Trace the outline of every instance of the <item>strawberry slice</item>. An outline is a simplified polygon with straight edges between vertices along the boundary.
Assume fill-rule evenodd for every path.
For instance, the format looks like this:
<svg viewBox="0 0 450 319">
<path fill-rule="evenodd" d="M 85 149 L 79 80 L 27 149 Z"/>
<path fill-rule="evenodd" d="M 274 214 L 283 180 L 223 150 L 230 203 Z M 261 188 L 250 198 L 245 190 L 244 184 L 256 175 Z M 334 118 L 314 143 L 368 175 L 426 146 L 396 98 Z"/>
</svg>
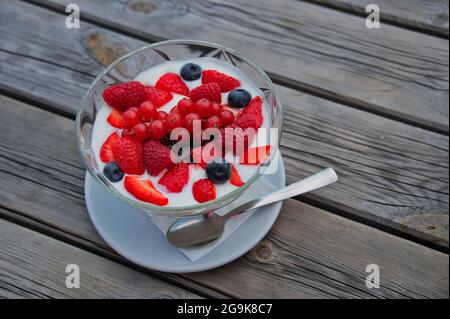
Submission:
<svg viewBox="0 0 450 319">
<path fill-rule="evenodd" d="M 260 128 L 263 122 L 262 105 L 263 101 L 260 96 L 256 96 L 256 97 L 252 99 L 248 105 L 236 116 L 235 125 L 244 129 L 248 128 L 252 128 L 256 129 Z"/>
<path fill-rule="evenodd" d="M 176 164 L 165 173 L 161 178 L 158 183 L 166 188 L 168 192 L 175 193 L 180 193 L 188 182 L 189 180 L 189 163 L 180 163 Z"/>
<path fill-rule="evenodd" d="M 108 137 L 101 147 L 100 152 L 100 158 L 102 162 L 107 163 L 113 161 L 114 159 L 112 148 L 114 144 L 120 140 L 120 139 L 119 135 L 115 132 Z"/>
<path fill-rule="evenodd" d="M 164 206 L 168 204 L 168 199 L 160 192 L 154 187 L 153 183 L 149 180 L 145 180 L 141 179 L 137 176 L 126 176 L 125 178 L 124 185 L 125 189 L 135 197 L 140 200 L 154 204 L 160 206 Z"/>
<path fill-rule="evenodd" d="M 206 99 L 212 102 L 221 103 L 221 89 L 218 83 L 214 82 L 209 83 L 198 86 L 191 91 L 189 96 L 192 101 L 195 102 L 201 99 Z"/>
<path fill-rule="evenodd" d="M 264 161 L 267 157 L 270 152 L 270 145 L 265 145 L 267 146 L 263 146 L 250 148 L 243 152 L 242 156 L 240 158 L 240 162 L 241 164 L 252 165 L 257 165 Z"/>
<path fill-rule="evenodd" d="M 166 73 L 158 80 L 155 86 L 157 89 L 165 91 L 177 93 L 186 96 L 189 94 L 189 89 L 180 76 L 174 73 Z"/>
<path fill-rule="evenodd" d="M 124 173 L 128 174 L 139 175 L 143 174 L 145 170 L 144 158 L 142 146 L 140 142 L 133 138 L 127 137 L 123 137 L 118 140 L 112 147 L 113 156 L 115 161 Z"/>
<path fill-rule="evenodd" d="M 240 176 L 235 166 L 232 163 L 231 168 L 231 172 L 230 183 L 235 186 L 240 187 L 244 185 L 245 183 L 242 181 Z"/>
<path fill-rule="evenodd" d="M 218 83 L 222 92 L 226 92 L 230 91 L 235 88 L 240 86 L 240 81 L 230 76 L 215 70 L 206 70 L 202 72 L 202 83 L 205 84 L 209 83 L 214 82 Z"/>
<path fill-rule="evenodd" d="M 117 128 L 122 129 L 126 126 L 124 126 L 123 117 L 122 113 L 115 109 L 114 108 L 108 117 L 106 121 L 114 127 Z"/>
<path fill-rule="evenodd" d="M 145 93 L 145 100 L 148 100 L 152 102 L 154 106 L 158 108 L 164 105 L 170 101 L 172 100 L 173 96 L 171 93 L 163 90 L 160 90 L 154 87 L 150 86 L 146 86 L 144 89 Z"/>
</svg>

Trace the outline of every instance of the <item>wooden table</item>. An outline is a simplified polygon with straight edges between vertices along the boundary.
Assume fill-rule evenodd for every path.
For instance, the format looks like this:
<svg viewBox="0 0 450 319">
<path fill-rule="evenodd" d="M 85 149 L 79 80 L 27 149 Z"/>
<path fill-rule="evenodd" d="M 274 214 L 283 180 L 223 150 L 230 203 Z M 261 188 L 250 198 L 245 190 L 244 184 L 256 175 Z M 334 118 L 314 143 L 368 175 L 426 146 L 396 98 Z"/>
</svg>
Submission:
<svg viewBox="0 0 450 319">
<path fill-rule="evenodd" d="M 163 1 L 155 0 L 112 1 L 106 0 L 53 0 L 25 1 L 5 0 L 0 5 L 0 298 L 95 298 L 99 297 L 188 298 L 216 297 L 263 298 L 449 298 L 449 229 L 449 47 L 448 1 L 444 0 L 275 0 L 246 1 L 242 0 Z M 281 146 L 290 183 L 326 167 L 333 167 L 341 177 L 340 182 L 328 188 L 285 202 L 280 217 L 269 235 L 247 254 L 232 263 L 214 270 L 191 274 L 168 274 L 140 268 L 118 255 L 102 240 L 93 227 L 86 212 L 83 187 L 85 171 L 78 157 L 74 132 L 74 117 L 83 95 L 97 74 L 116 58 L 148 43 L 172 38 L 188 38 L 211 41 L 236 49 L 262 66 L 275 82 L 285 110 L 285 129 Z M 65 285 L 65 266 L 75 262 L 82 270 L 81 289 L 68 289 Z M 369 29 L 365 27 L 366 3 L 377 3 L 381 10 L 381 29 Z M 77 3 L 81 10 L 81 29 L 67 29 L 65 8 L 68 3 Z M 380 268 L 381 288 L 369 290 L 365 284 L 368 264 L 377 264 Z"/>
</svg>

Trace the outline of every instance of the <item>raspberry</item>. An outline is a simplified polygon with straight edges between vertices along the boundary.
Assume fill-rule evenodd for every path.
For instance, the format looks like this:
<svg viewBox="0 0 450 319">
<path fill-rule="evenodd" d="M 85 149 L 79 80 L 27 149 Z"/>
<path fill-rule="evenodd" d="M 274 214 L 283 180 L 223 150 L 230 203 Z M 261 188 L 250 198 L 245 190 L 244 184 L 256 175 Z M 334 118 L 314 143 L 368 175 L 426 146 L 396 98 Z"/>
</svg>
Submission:
<svg viewBox="0 0 450 319">
<path fill-rule="evenodd" d="M 166 73 L 158 80 L 155 86 L 157 89 L 180 94 L 185 96 L 189 95 L 189 89 L 180 76 L 174 73 Z"/>
<path fill-rule="evenodd" d="M 140 175 L 145 172 L 145 168 L 143 154 L 142 146 L 140 142 L 132 138 L 124 137 L 119 140 L 118 142 L 113 145 L 112 149 L 115 161 L 119 166 L 123 172 L 127 174 Z"/>
<path fill-rule="evenodd" d="M 145 100 L 151 101 L 156 108 L 158 108 L 164 105 L 170 101 L 173 97 L 173 95 L 169 92 L 163 90 L 159 90 L 154 87 L 148 86 L 146 86 L 144 90 L 145 92 Z"/>
<path fill-rule="evenodd" d="M 158 183 L 166 187 L 167 191 L 174 193 L 180 193 L 188 182 L 189 180 L 189 164 L 185 163 L 180 163 L 175 165 L 166 172 L 159 181 Z"/>
<path fill-rule="evenodd" d="M 193 184 L 192 188 L 193 196 L 197 201 L 201 203 L 216 199 L 216 191 L 215 186 L 212 182 L 207 179 L 200 179 Z"/>
<path fill-rule="evenodd" d="M 211 82 L 211 83 L 204 84 L 197 87 L 190 92 L 190 98 L 195 102 L 201 99 L 206 99 L 212 102 L 222 103 L 221 102 L 221 90 L 219 84 L 215 82 Z"/>
<path fill-rule="evenodd" d="M 149 175 L 156 176 L 164 169 L 172 167 L 174 164 L 171 159 L 170 154 L 170 149 L 166 146 L 162 145 L 159 141 L 154 140 L 150 140 L 145 143 L 143 147 L 144 159 L 145 166 Z"/>
<path fill-rule="evenodd" d="M 137 81 L 133 81 L 114 85 L 105 89 L 103 93 L 103 97 L 106 103 L 112 107 L 117 109 L 120 111 L 125 111 L 132 107 L 138 107 L 145 99 L 145 95 L 144 88 L 143 84 Z"/>
<path fill-rule="evenodd" d="M 235 125 L 244 129 L 248 128 L 252 128 L 256 129 L 260 128 L 263 122 L 262 107 L 262 102 L 263 102 L 261 97 L 258 96 L 251 100 L 249 104 L 238 114 L 234 123 Z"/>
<path fill-rule="evenodd" d="M 218 83 L 222 92 L 227 92 L 235 88 L 240 86 L 240 81 L 234 78 L 223 73 L 219 72 L 215 70 L 206 70 L 202 72 L 202 83 L 205 84 L 209 83 L 214 82 Z"/>
</svg>

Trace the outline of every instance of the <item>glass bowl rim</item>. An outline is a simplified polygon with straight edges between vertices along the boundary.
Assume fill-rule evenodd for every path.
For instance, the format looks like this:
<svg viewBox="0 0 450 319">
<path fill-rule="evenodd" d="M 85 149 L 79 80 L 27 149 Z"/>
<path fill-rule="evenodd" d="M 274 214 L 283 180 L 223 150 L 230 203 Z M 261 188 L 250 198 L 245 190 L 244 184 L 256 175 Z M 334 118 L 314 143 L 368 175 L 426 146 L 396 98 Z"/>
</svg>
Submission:
<svg viewBox="0 0 450 319">
<path fill-rule="evenodd" d="M 270 153 L 266 163 L 271 163 L 277 154 L 283 128 L 283 109 L 281 104 L 277 97 L 277 93 L 271 80 L 263 69 L 253 62 L 234 50 L 218 44 L 204 41 L 185 39 L 176 39 L 172 40 L 160 41 L 142 47 L 132 51 L 124 55 L 117 59 L 105 68 L 93 81 L 86 92 L 77 111 L 75 123 L 76 127 L 78 151 L 88 171 L 97 183 L 107 191 L 117 198 L 122 200 L 135 207 L 142 209 L 148 214 L 172 217 L 184 217 L 193 216 L 207 212 L 209 207 L 211 207 L 218 203 L 223 202 L 238 196 L 244 192 L 262 175 L 259 169 L 244 185 L 212 201 L 191 205 L 171 207 L 160 206 L 131 199 L 123 195 L 113 187 L 106 184 L 100 179 L 95 170 L 86 160 L 84 154 L 81 127 L 81 115 L 85 107 L 87 101 L 95 87 L 109 71 L 132 56 L 148 50 L 167 45 L 195 45 L 212 47 L 226 51 L 234 55 L 255 69 L 265 80 L 268 84 L 273 96 L 272 109 L 275 102 L 280 116 L 280 125 L 278 135 L 276 151 Z"/>
</svg>

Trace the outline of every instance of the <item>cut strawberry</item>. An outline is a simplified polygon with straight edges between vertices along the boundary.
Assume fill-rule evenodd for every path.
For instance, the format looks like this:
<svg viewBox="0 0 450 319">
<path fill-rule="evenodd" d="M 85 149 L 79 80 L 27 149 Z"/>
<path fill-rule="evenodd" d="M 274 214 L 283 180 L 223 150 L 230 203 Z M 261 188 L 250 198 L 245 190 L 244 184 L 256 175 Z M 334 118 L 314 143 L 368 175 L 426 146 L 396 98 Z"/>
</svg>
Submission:
<svg viewBox="0 0 450 319">
<path fill-rule="evenodd" d="M 154 87 L 150 86 L 146 86 L 144 89 L 145 93 L 145 99 L 151 101 L 156 108 L 158 108 L 164 105 L 170 101 L 172 100 L 173 96 L 171 93 L 163 90 L 160 90 Z"/>
<path fill-rule="evenodd" d="M 189 180 L 189 164 L 185 163 L 180 163 L 175 165 L 166 172 L 161 178 L 158 183 L 166 188 L 168 192 L 175 193 L 180 193 L 188 182 Z"/>
<path fill-rule="evenodd" d="M 107 119 L 107 122 L 111 125 L 116 128 L 122 129 L 125 127 L 124 125 L 122 113 L 115 109 L 113 109 Z"/>
<path fill-rule="evenodd" d="M 123 172 L 127 174 L 140 175 L 145 172 L 145 168 L 143 152 L 141 143 L 135 139 L 129 137 L 125 137 L 118 140 L 112 147 L 115 162 L 117 163 Z"/>
<path fill-rule="evenodd" d="M 140 200 L 154 204 L 160 206 L 164 206 L 168 204 L 168 199 L 160 192 L 156 189 L 150 180 L 145 180 L 141 179 L 137 176 L 126 176 L 125 178 L 124 185 L 125 189 L 135 197 Z"/>
<path fill-rule="evenodd" d="M 120 139 L 119 135 L 115 132 L 108 137 L 101 147 L 100 152 L 100 158 L 105 164 L 114 160 L 114 157 L 112 149 L 113 145 L 120 140 Z"/>
<path fill-rule="evenodd" d="M 209 102 L 214 102 L 221 103 L 221 90 L 219 84 L 215 82 L 211 82 L 211 83 L 204 84 L 199 86 L 195 88 L 191 91 L 189 96 L 193 102 L 195 102 L 201 99 L 205 99 L 211 101 Z"/>
<path fill-rule="evenodd" d="M 145 97 L 144 86 L 143 84 L 137 81 L 133 81 L 129 82 L 123 83 L 113 85 L 105 89 L 103 93 L 103 97 L 106 103 L 112 107 L 117 109 L 122 112 L 127 110 L 132 107 L 137 107 L 143 102 Z"/>
<path fill-rule="evenodd" d="M 158 80 L 155 86 L 157 89 L 180 94 L 185 96 L 189 95 L 189 89 L 180 76 L 174 73 L 166 73 Z"/>
<path fill-rule="evenodd" d="M 216 190 L 215 186 L 210 180 L 206 179 L 200 179 L 193 184 L 192 188 L 193 196 L 197 201 L 201 203 L 213 200 L 216 198 Z"/>
<path fill-rule="evenodd" d="M 244 185 L 245 183 L 242 181 L 240 176 L 236 168 L 232 163 L 231 166 L 231 172 L 230 183 L 235 186 L 240 187 Z"/>
<path fill-rule="evenodd" d="M 252 165 L 257 165 L 261 163 L 267 158 L 269 153 L 270 153 L 270 145 L 266 145 L 266 146 L 255 147 L 247 149 L 242 155 L 240 158 L 240 162 L 241 164 Z"/>
<path fill-rule="evenodd" d="M 240 81 L 230 76 L 215 70 L 206 70 L 202 72 L 202 83 L 205 84 L 209 83 L 214 82 L 218 83 L 222 92 L 226 92 L 230 91 L 235 88 L 240 86 Z"/>
<path fill-rule="evenodd" d="M 252 128 L 256 129 L 260 128 L 263 122 L 262 105 L 263 101 L 261 97 L 257 96 L 251 100 L 249 104 L 238 114 L 234 123 L 235 125 L 244 129 L 248 128 Z"/>
</svg>

